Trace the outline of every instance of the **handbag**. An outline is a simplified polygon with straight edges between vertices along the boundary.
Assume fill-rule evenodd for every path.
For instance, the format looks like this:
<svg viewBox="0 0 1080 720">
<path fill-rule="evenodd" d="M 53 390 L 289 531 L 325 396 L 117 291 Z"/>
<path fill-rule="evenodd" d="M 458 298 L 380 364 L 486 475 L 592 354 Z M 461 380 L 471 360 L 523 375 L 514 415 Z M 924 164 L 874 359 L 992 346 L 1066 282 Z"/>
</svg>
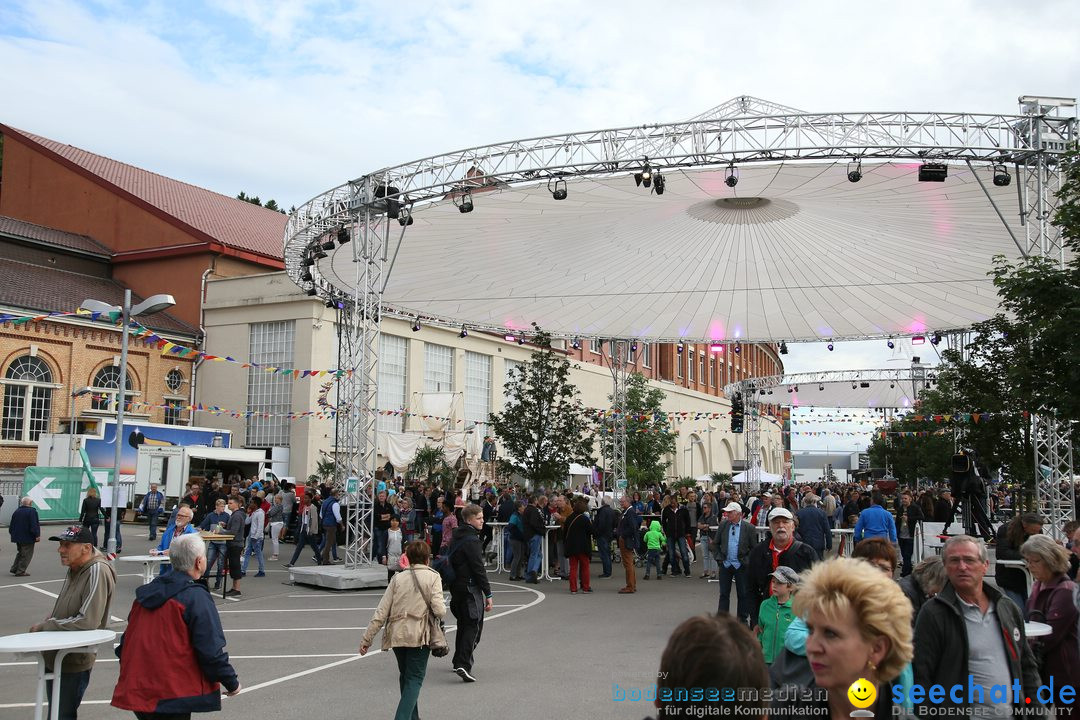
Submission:
<svg viewBox="0 0 1080 720">
<path fill-rule="evenodd" d="M 444 634 L 444 623 L 437 617 L 432 608 L 430 600 L 421 589 L 415 573 L 415 569 L 410 566 L 409 571 L 418 592 L 424 599 L 429 611 L 427 619 L 429 639 L 428 646 L 432 655 L 436 657 L 445 657 L 449 652 L 449 647 Z"/>
</svg>

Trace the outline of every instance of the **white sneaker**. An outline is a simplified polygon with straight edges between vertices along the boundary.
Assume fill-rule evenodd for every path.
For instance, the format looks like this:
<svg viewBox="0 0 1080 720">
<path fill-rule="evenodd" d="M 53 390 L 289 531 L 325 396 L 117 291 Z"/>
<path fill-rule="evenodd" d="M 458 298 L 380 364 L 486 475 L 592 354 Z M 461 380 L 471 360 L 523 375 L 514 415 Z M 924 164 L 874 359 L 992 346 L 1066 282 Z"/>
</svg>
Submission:
<svg viewBox="0 0 1080 720">
<path fill-rule="evenodd" d="M 469 673 L 469 671 L 463 668 L 454 668 L 454 672 L 466 682 L 475 682 L 476 678 Z"/>
</svg>

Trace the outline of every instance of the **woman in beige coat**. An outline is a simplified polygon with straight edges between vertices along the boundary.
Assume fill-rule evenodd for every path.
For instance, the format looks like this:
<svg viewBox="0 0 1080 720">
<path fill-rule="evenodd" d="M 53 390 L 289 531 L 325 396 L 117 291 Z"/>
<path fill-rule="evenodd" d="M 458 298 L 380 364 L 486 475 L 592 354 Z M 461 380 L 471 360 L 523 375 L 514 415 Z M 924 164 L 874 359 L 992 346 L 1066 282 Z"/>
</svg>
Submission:
<svg viewBox="0 0 1080 720">
<path fill-rule="evenodd" d="M 440 574 L 429 566 L 431 554 L 429 545 L 423 541 L 414 541 L 406 544 L 405 555 L 410 563 L 408 569 L 393 576 L 361 641 L 359 653 L 365 656 L 380 628 L 384 628 L 382 650 L 393 649 L 399 669 L 400 700 L 394 718 L 398 720 L 418 720 L 418 698 L 425 675 L 429 654 L 428 613 L 432 612 L 441 619 L 445 615 L 446 609 Z"/>
</svg>

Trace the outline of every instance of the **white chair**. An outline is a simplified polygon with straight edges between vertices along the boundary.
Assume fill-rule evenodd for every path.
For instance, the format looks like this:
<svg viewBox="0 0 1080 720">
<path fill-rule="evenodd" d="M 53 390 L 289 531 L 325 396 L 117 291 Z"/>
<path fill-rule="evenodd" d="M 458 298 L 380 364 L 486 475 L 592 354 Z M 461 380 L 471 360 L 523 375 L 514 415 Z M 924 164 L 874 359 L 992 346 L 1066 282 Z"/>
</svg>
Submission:
<svg viewBox="0 0 1080 720">
<path fill-rule="evenodd" d="M 919 523 L 920 530 L 916 538 L 916 549 L 914 562 L 919 562 L 930 553 L 937 554 L 941 554 L 944 542 L 940 537 L 945 527 L 945 523 L 931 522 L 924 521 Z"/>
</svg>

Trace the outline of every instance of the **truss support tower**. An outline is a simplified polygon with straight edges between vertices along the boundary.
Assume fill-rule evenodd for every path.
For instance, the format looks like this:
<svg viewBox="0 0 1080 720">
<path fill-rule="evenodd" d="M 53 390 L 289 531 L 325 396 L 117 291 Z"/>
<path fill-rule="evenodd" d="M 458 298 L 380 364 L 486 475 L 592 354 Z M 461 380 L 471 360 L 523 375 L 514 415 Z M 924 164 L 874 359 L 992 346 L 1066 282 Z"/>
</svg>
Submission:
<svg viewBox="0 0 1080 720">
<path fill-rule="evenodd" d="M 627 482 L 626 428 L 627 394 L 629 371 L 628 359 L 633 350 L 630 341 L 612 339 L 609 344 L 608 362 L 613 381 L 612 408 L 611 465 L 609 471 L 614 480 L 613 492 L 616 500 L 620 498 L 626 485 L 619 485 Z"/>
<path fill-rule="evenodd" d="M 761 408 L 755 383 L 750 382 L 744 382 L 742 391 L 744 412 L 744 432 L 746 467 L 748 487 L 757 492 L 761 487 L 761 480 L 762 460 L 760 449 L 760 412 Z"/>
<path fill-rule="evenodd" d="M 1018 128 L 1019 134 L 1034 151 L 1018 164 L 1020 213 L 1025 227 L 1028 254 L 1047 258 L 1062 266 L 1065 262 L 1065 244 L 1058 228 L 1051 224 L 1059 203 L 1057 193 L 1063 183 L 1060 151 L 1077 141 L 1076 103 L 1074 99 L 1031 97 L 1020 97 L 1020 109 L 1025 118 Z M 1068 423 L 1061 423 L 1048 412 L 1032 416 L 1032 434 L 1034 450 L 1036 500 L 1039 513 L 1049 525 L 1049 534 L 1056 539 L 1062 539 L 1063 526 L 1076 515 L 1072 452 Z"/>
</svg>

